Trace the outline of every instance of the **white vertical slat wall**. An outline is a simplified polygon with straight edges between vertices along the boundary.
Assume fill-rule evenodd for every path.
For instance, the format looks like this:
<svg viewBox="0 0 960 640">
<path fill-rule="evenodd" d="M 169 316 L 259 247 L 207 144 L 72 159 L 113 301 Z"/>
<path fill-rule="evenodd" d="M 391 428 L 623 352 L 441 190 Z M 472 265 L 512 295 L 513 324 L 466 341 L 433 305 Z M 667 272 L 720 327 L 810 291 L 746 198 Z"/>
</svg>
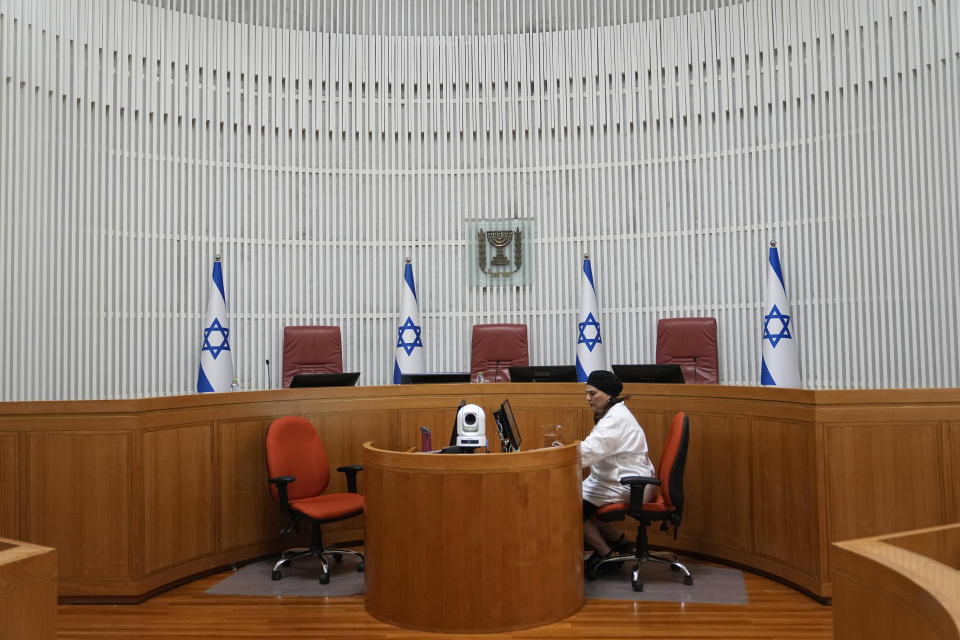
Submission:
<svg viewBox="0 0 960 640">
<path fill-rule="evenodd" d="M 213 256 L 222 254 L 238 379 L 243 389 L 278 387 L 285 324 L 337 324 L 343 329 L 345 369 L 362 371 L 361 385 L 390 383 L 404 258 L 413 257 L 430 371 L 465 370 L 473 323 L 512 320 L 529 324 L 533 364 L 567 364 L 573 360 L 580 260 L 591 253 L 609 359 L 614 363 L 654 362 L 656 321 L 661 317 L 714 316 L 718 319 L 722 384 L 757 384 L 768 241 L 779 243 L 800 348 L 803 385 L 809 388 L 960 387 L 958 265 L 960 238 L 960 3 L 937 0 L 783 0 L 655 2 L 548 0 L 520 2 L 229 0 L 0 0 L 0 400 L 120 398 L 193 393 Z M 530 286 L 477 288 L 467 285 L 468 220 L 529 218 L 534 278 Z"/>
</svg>

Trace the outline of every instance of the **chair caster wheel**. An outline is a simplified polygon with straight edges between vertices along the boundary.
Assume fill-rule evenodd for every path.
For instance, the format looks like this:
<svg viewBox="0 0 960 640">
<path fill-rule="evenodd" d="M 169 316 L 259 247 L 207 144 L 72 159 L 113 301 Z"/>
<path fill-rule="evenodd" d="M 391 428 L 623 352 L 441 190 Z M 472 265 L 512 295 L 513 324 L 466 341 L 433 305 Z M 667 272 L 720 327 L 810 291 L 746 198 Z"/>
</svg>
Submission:
<svg viewBox="0 0 960 640">
<path fill-rule="evenodd" d="M 280 580 L 282 576 L 281 571 L 277 569 L 273 570 L 271 576 L 274 581 Z"/>
<path fill-rule="evenodd" d="M 333 553 L 332 556 L 334 560 L 338 564 L 342 562 L 342 557 L 343 557 L 341 553 Z"/>
<path fill-rule="evenodd" d="M 365 568 L 365 563 L 362 559 L 358 564 L 356 570 L 359 572 L 364 572 Z"/>
<path fill-rule="evenodd" d="M 636 592 L 642 592 L 644 587 L 643 583 L 642 583 L 637 580 L 633 580 L 631 581 L 632 589 Z"/>
<path fill-rule="evenodd" d="M 325 573 L 320 575 L 319 580 L 320 584 L 328 584 L 330 581 L 330 575 Z"/>
<path fill-rule="evenodd" d="M 693 583 L 692 576 L 684 576 L 683 581 L 684 585 L 692 585 Z"/>
</svg>

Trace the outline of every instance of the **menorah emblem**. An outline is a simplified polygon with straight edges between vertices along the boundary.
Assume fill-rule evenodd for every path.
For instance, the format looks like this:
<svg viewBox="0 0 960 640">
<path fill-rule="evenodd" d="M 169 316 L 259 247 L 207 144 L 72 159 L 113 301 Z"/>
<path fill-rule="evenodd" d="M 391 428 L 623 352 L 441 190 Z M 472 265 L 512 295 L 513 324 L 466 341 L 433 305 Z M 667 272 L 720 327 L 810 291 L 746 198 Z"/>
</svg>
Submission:
<svg viewBox="0 0 960 640">
<path fill-rule="evenodd" d="M 510 263 L 508 259 L 504 254 L 504 248 L 510 244 L 513 239 L 513 231 L 507 230 L 486 231 L 486 237 L 489 243 L 496 248 L 496 254 L 490 261 L 490 266 L 508 266 Z"/>
<path fill-rule="evenodd" d="M 522 233 L 520 227 L 513 230 L 506 230 L 484 231 L 480 229 L 477 233 L 477 263 L 483 273 L 493 277 L 508 277 L 519 271 L 523 262 L 523 254 Z M 504 250 L 513 242 L 513 269 L 509 271 L 499 270 L 488 270 L 488 267 L 511 267 L 511 260 L 505 255 Z M 496 248 L 496 255 L 487 264 L 487 256 L 486 247 L 487 243 Z"/>
</svg>

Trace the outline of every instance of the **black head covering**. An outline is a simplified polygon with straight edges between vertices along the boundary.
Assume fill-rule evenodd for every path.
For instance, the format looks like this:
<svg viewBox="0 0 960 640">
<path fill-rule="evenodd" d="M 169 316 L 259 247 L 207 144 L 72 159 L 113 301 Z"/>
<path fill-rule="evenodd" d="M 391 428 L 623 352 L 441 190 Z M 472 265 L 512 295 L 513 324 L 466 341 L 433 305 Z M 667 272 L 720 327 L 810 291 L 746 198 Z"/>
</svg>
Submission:
<svg viewBox="0 0 960 640">
<path fill-rule="evenodd" d="M 613 398 L 619 396 L 623 389 L 623 385 L 618 376 L 614 372 L 603 370 L 595 370 L 588 376 L 587 384 L 592 386 L 605 393 Z"/>
</svg>

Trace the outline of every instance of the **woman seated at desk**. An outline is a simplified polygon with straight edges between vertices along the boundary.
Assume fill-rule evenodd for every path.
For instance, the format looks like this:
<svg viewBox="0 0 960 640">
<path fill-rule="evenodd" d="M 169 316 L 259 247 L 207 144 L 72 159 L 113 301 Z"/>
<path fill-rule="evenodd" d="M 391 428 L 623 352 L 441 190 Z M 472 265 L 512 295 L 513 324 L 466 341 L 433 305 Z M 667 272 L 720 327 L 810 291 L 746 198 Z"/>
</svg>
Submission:
<svg viewBox="0 0 960 640">
<path fill-rule="evenodd" d="M 624 387 L 617 375 L 609 371 L 596 370 L 589 375 L 586 385 L 586 399 L 594 414 L 594 428 L 580 446 L 582 467 L 590 466 L 590 475 L 582 482 L 584 540 L 594 553 L 585 561 L 588 569 L 617 552 L 632 553 L 635 546 L 611 523 L 598 520 L 594 515 L 599 507 L 609 503 L 629 501 L 630 488 L 620 484 L 619 479 L 626 476 L 655 476 L 655 469 L 649 457 L 646 436 L 641 426 L 619 396 Z"/>
</svg>

